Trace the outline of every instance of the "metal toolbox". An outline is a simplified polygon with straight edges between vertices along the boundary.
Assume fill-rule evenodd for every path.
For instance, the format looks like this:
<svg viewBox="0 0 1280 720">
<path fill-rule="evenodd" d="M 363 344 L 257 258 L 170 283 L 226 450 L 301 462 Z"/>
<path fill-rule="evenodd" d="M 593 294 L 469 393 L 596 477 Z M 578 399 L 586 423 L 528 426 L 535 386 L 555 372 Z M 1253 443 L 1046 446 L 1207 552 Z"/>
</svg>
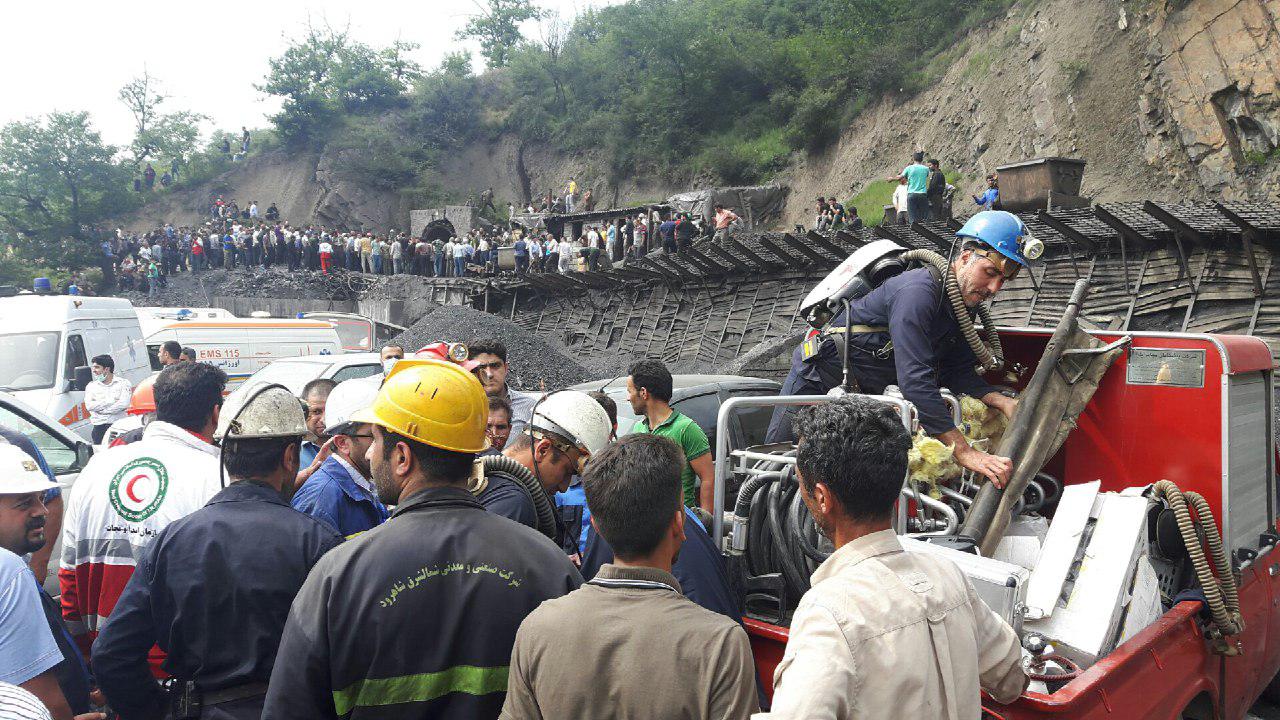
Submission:
<svg viewBox="0 0 1280 720">
<path fill-rule="evenodd" d="M 977 595 L 1020 636 L 1025 612 L 1026 596 L 1030 573 L 1027 569 L 1017 565 L 964 552 L 947 547 L 901 536 L 900 541 L 906 551 L 929 554 L 949 560 L 958 566 L 974 586 Z"/>
</svg>

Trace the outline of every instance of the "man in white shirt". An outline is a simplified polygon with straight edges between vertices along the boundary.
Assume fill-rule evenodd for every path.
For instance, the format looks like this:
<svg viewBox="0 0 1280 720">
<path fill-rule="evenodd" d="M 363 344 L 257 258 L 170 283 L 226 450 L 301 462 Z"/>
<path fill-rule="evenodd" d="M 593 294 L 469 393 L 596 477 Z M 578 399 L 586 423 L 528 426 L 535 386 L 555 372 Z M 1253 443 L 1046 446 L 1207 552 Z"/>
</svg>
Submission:
<svg viewBox="0 0 1280 720">
<path fill-rule="evenodd" d="M 1028 682 L 1016 633 L 980 600 L 966 576 L 953 563 L 930 555 L 905 552 L 889 522 L 907 469 L 911 438 L 894 410 L 862 396 L 855 395 L 802 409 L 794 420 L 798 441 L 796 463 L 801 496 L 823 534 L 831 539 L 836 549 L 813 574 L 811 589 L 802 597 L 792 620 L 788 645 L 776 672 L 771 718 L 977 718 L 981 716 L 980 687 L 1002 704 L 1018 699 Z"/>
<path fill-rule="evenodd" d="M 908 184 L 906 179 L 902 178 L 892 194 L 892 202 L 895 212 L 895 216 L 894 220 L 896 224 L 907 224 L 908 192 Z"/>
<path fill-rule="evenodd" d="M 568 272 L 571 266 L 570 264 L 575 254 L 573 245 L 568 241 L 567 237 L 560 240 L 558 247 L 559 257 L 558 261 L 559 265 L 559 272 L 564 273 Z"/>
<path fill-rule="evenodd" d="M 90 367 L 93 374 L 93 381 L 85 388 L 84 405 L 89 412 L 93 444 L 100 444 L 111 424 L 123 418 L 130 402 L 132 391 L 132 384 L 126 379 L 114 375 L 114 361 L 112 357 L 104 354 L 92 358 Z"/>
<path fill-rule="evenodd" d="M 445 268 L 445 276 L 452 276 L 454 268 L 454 255 L 457 244 L 451 236 L 444 246 Z"/>
</svg>

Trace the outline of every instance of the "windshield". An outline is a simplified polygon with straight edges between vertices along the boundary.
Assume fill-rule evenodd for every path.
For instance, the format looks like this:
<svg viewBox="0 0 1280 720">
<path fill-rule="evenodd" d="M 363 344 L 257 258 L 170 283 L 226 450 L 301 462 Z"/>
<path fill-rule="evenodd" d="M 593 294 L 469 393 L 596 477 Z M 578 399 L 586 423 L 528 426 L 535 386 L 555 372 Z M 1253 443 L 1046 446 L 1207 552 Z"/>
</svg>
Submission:
<svg viewBox="0 0 1280 720">
<path fill-rule="evenodd" d="M 12 391 L 44 389 L 53 387 L 57 374 L 57 358 L 60 345 L 60 332 L 35 332 L 0 335 L 0 387 Z"/>
<path fill-rule="evenodd" d="M 357 320 L 324 319 L 333 325 L 339 337 L 343 349 L 350 351 L 370 351 L 370 325 L 369 321 Z"/>
</svg>

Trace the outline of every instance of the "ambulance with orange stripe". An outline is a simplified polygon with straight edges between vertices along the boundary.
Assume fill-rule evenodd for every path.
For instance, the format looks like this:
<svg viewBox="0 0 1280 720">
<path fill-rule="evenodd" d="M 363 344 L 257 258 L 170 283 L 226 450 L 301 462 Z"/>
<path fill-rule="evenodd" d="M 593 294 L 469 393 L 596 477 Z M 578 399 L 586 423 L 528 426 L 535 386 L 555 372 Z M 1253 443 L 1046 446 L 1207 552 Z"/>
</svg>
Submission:
<svg viewBox="0 0 1280 720">
<path fill-rule="evenodd" d="M 83 403 L 84 389 L 91 380 L 90 359 L 101 354 L 111 355 L 115 363 L 115 374 L 125 378 L 135 385 L 151 373 L 142 331 L 135 309 L 127 299 L 25 293 L 0 298 L 0 389 L 10 392 L 27 405 L 35 408 L 85 439 L 92 435 L 88 412 Z"/>
<path fill-rule="evenodd" d="M 196 360 L 221 367 L 228 375 L 227 392 L 234 390 L 250 376 L 277 359 L 307 355 L 339 354 L 343 352 L 342 344 L 334 325 L 325 321 L 267 318 L 174 320 L 147 336 L 146 349 L 153 370 L 161 370 L 158 356 L 160 347 L 165 341 L 173 340 L 196 351 Z"/>
</svg>

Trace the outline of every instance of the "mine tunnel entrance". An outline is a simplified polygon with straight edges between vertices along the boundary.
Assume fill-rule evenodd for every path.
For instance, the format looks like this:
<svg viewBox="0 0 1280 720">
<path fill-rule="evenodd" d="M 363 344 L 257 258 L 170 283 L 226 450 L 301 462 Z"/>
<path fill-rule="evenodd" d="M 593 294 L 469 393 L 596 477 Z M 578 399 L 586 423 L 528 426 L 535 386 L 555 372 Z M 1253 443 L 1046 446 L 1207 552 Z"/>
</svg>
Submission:
<svg viewBox="0 0 1280 720">
<path fill-rule="evenodd" d="M 438 239 L 446 242 L 450 238 L 456 236 L 456 232 L 452 223 L 446 219 L 437 219 L 427 224 L 422 231 L 421 238 L 428 242 L 433 242 Z"/>
</svg>

